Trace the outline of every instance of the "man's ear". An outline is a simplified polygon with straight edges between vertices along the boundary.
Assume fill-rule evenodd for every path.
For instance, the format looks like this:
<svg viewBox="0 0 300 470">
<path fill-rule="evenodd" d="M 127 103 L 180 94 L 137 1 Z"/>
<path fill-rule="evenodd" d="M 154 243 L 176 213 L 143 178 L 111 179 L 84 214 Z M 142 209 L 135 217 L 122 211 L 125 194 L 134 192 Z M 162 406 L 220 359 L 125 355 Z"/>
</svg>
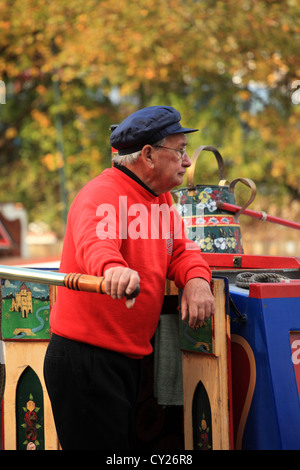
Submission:
<svg viewBox="0 0 300 470">
<path fill-rule="evenodd" d="M 154 165 L 153 156 L 153 149 L 151 145 L 145 145 L 142 150 L 141 153 L 142 158 L 146 165 L 147 164 L 151 169 Z"/>
</svg>

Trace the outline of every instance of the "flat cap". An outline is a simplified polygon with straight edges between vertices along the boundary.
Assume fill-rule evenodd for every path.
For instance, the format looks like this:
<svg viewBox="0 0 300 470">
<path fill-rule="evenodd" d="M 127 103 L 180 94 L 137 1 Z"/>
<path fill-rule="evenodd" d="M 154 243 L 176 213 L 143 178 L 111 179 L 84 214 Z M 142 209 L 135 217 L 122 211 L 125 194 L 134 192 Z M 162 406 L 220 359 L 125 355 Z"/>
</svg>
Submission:
<svg viewBox="0 0 300 470">
<path fill-rule="evenodd" d="M 136 152 L 142 149 L 144 145 L 149 144 L 151 145 L 168 136 L 179 133 L 185 133 L 196 132 L 198 129 L 183 128 L 180 123 L 181 117 L 180 113 L 172 107 L 168 106 L 152 106 L 138 110 L 129 116 L 111 132 L 110 143 L 113 148 L 118 150 L 119 155 L 124 155 Z"/>
</svg>

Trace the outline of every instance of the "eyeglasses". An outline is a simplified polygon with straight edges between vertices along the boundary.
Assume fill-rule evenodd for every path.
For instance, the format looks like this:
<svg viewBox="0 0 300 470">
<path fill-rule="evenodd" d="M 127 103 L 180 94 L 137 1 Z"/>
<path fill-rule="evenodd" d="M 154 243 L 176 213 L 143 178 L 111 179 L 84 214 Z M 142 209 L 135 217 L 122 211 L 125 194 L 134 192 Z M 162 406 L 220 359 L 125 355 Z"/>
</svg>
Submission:
<svg viewBox="0 0 300 470">
<path fill-rule="evenodd" d="M 158 145 L 156 145 L 152 147 L 167 149 L 176 151 L 180 153 L 181 157 L 181 158 L 185 158 L 184 157 L 186 153 L 186 147 L 185 147 L 181 149 L 172 148 Z"/>
</svg>

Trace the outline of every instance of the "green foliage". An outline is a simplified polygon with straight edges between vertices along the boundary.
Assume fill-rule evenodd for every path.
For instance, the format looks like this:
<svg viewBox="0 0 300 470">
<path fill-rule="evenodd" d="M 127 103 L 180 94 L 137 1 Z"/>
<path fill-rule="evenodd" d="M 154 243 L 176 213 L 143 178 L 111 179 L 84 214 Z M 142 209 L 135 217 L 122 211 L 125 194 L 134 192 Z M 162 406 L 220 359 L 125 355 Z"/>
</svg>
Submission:
<svg viewBox="0 0 300 470">
<path fill-rule="evenodd" d="M 219 148 L 225 160 L 227 178 L 248 177 L 255 181 L 262 196 L 279 201 L 284 193 L 292 199 L 300 197 L 299 133 L 300 119 L 300 103 L 293 103 L 291 97 L 300 77 L 299 37 L 300 29 L 300 5 L 296 0 L 281 2 L 269 0 L 218 1 L 170 0 L 141 0 L 137 2 L 90 0 L 38 0 L 0 0 L 0 78 L 6 83 L 6 105 L 0 105 L 0 201 L 23 201 L 29 213 L 29 220 L 42 219 L 59 233 L 63 231 L 62 216 L 64 204 L 68 205 L 84 183 L 110 165 L 109 126 L 120 121 L 136 108 L 157 104 L 172 105 L 180 110 L 183 124 L 199 128 L 199 133 L 189 136 L 189 148 L 193 151 L 198 145 L 209 144 Z M 216 165 L 211 156 L 204 156 L 196 167 L 195 182 L 217 182 Z"/>
</svg>

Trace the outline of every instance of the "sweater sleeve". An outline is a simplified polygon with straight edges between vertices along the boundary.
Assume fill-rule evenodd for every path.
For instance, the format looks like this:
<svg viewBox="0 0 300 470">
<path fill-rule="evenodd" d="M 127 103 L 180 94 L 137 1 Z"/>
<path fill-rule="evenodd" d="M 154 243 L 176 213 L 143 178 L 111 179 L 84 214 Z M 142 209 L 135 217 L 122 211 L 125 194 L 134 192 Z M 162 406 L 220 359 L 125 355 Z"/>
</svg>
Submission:
<svg viewBox="0 0 300 470">
<path fill-rule="evenodd" d="M 209 266 L 201 255 L 200 249 L 196 243 L 188 239 L 186 233 L 184 223 L 177 210 L 172 206 L 172 211 L 174 215 L 173 220 L 174 225 L 173 232 L 174 236 L 173 243 L 173 250 L 171 262 L 168 269 L 167 277 L 171 280 L 173 280 L 178 287 L 184 287 L 187 281 L 193 278 L 199 277 L 204 279 L 208 282 L 210 282 L 212 275 Z"/>
</svg>

